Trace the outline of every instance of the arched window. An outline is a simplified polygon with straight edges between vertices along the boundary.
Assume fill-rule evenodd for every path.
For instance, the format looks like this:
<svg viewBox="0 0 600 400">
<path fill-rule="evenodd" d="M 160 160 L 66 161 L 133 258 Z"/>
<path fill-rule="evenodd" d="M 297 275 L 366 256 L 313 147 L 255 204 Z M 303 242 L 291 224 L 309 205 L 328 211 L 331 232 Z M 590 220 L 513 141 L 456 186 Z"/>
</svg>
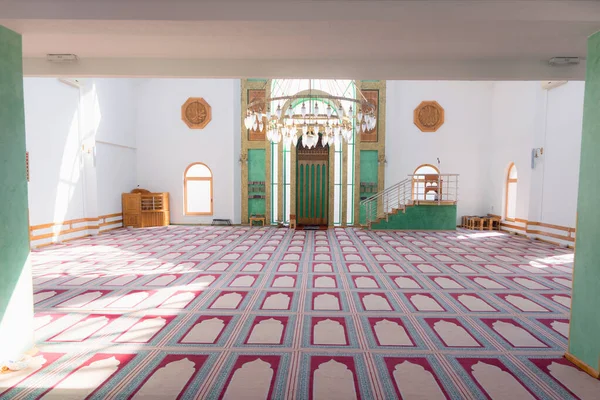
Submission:
<svg viewBox="0 0 600 400">
<path fill-rule="evenodd" d="M 186 168 L 184 175 L 184 211 L 185 215 L 213 215 L 213 184 L 212 173 L 209 167 L 202 163 L 193 163 Z"/>
<path fill-rule="evenodd" d="M 509 167 L 506 181 L 505 206 L 505 219 L 510 221 L 514 221 L 516 217 L 516 211 L 517 189 L 517 169 L 513 162 Z"/>
<path fill-rule="evenodd" d="M 421 165 L 414 171 L 412 185 L 412 196 L 413 200 L 438 200 L 439 192 L 438 184 L 439 170 L 432 165 L 428 164 Z"/>
</svg>

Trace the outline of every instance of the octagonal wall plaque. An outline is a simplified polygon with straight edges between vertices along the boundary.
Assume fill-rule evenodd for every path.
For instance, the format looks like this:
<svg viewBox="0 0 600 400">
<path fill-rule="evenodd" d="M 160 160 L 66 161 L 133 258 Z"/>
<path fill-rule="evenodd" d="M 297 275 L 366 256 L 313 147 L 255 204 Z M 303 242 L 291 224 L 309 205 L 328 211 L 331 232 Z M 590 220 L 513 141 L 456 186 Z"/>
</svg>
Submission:
<svg viewBox="0 0 600 400">
<path fill-rule="evenodd" d="M 422 101 L 414 111 L 414 124 L 423 132 L 435 132 L 444 124 L 444 109 L 435 101 Z"/>
<path fill-rule="evenodd" d="M 191 97 L 183 104 L 181 109 L 182 119 L 190 129 L 203 129 L 211 120 L 211 107 L 203 98 Z"/>
</svg>

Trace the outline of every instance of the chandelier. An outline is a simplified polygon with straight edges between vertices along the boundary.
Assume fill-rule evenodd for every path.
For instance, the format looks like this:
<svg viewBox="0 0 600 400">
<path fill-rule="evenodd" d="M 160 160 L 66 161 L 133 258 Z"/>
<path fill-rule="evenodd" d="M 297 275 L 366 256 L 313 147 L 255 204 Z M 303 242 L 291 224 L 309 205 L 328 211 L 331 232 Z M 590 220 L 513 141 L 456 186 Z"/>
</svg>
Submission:
<svg viewBox="0 0 600 400">
<path fill-rule="evenodd" d="M 376 114 L 376 106 L 366 98 L 360 90 L 354 90 L 355 86 L 354 82 L 348 81 L 350 85 L 345 85 L 336 80 L 314 81 L 323 82 L 320 87 L 311 80 L 282 80 L 278 91 L 272 90 L 269 97 L 251 101 L 248 105 L 244 122 L 245 127 L 254 131 L 261 131 L 266 130 L 266 138 L 273 143 L 283 142 L 287 148 L 291 145 L 296 146 L 301 137 L 304 147 L 313 148 L 318 144 L 320 138 L 322 146 L 341 144 L 342 140 L 347 141 L 351 140 L 355 127 L 358 132 L 366 132 L 374 129 L 377 123 Z M 353 90 L 350 96 L 346 88 L 350 86 Z"/>
</svg>

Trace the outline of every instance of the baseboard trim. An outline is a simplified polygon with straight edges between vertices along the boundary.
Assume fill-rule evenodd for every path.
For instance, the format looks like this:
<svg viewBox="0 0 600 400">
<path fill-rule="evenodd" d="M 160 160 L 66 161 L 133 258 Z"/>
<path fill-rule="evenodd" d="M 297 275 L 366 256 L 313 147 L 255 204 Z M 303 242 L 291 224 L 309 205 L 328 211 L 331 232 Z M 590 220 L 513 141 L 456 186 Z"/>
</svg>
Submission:
<svg viewBox="0 0 600 400">
<path fill-rule="evenodd" d="M 503 222 L 501 222 L 501 227 L 521 231 L 526 231 L 526 229 L 527 228 L 516 225 L 510 224 Z"/>
<path fill-rule="evenodd" d="M 102 215 L 96 218 L 82 218 L 46 224 L 29 226 L 30 238 L 30 244 L 31 248 L 37 248 L 46 246 L 61 242 L 77 239 L 93 235 L 106 231 L 122 227 L 122 213 L 113 213 L 115 214 Z M 53 228 L 59 229 L 53 232 Z M 35 231 L 41 231 L 44 233 L 38 233 Z M 38 243 L 43 240 L 46 243 Z"/>
<path fill-rule="evenodd" d="M 538 237 L 535 237 L 534 240 L 539 241 L 550 244 L 560 247 L 564 247 L 565 245 L 559 242 L 549 240 Z M 574 249 L 574 245 L 566 245 L 566 246 L 567 248 Z"/>
<path fill-rule="evenodd" d="M 127 229 L 123 226 L 119 226 L 111 228 L 102 230 L 101 230 L 95 235 L 90 234 L 88 233 L 81 236 L 80 236 L 64 239 L 59 242 L 50 242 L 41 244 L 33 245 L 32 248 L 37 250 L 43 247 L 45 247 L 59 244 L 71 241 L 85 238 L 93 236 L 99 235 L 119 229 Z"/>
<path fill-rule="evenodd" d="M 587 364 L 580 360 L 578 358 L 567 352 L 563 355 L 568 361 L 572 363 L 580 369 L 596 379 L 600 379 L 600 371 L 596 370 Z"/>
</svg>

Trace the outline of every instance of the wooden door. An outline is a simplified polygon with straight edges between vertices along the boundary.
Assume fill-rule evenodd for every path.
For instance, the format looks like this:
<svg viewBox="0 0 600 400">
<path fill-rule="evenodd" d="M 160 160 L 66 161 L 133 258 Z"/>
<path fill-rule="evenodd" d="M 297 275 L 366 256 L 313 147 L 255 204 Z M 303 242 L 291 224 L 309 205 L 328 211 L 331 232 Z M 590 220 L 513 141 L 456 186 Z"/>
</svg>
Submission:
<svg viewBox="0 0 600 400">
<path fill-rule="evenodd" d="M 300 139 L 297 149 L 297 164 L 296 191 L 297 195 L 296 210 L 297 225 L 328 225 L 329 178 L 328 164 L 329 154 L 329 147 L 323 147 L 320 140 L 316 147 L 309 149 L 303 146 Z"/>
<path fill-rule="evenodd" d="M 122 196 L 122 201 L 123 223 L 124 226 L 141 227 L 141 195 L 138 193 L 124 193 Z"/>
</svg>

